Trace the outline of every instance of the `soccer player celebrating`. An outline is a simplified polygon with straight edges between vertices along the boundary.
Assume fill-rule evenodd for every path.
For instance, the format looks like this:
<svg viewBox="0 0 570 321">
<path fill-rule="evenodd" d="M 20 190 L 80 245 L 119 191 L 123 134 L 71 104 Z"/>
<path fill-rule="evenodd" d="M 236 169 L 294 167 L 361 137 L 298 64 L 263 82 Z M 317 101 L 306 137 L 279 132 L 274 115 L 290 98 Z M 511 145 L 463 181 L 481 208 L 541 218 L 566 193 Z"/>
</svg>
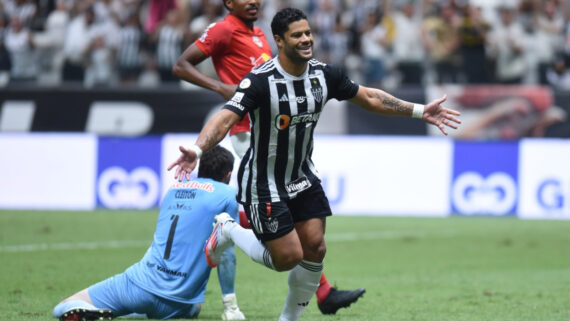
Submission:
<svg viewBox="0 0 570 321">
<path fill-rule="evenodd" d="M 204 154 L 200 163 L 197 179 L 176 184 L 171 187 L 165 196 L 159 214 L 153 241 L 142 260 L 126 269 L 123 273 L 116 275 L 82 290 L 61 302 L 54 308 L 53 315 L 61 320 L 110 320 L 115 317 L 136 313 L 154 319 L 185 318 L 194 318 L 198 316 L 204 297 L 211 269 L 203 258 L 203 247 L 210 234 L 215 215 L 225 212 L 230 217 L 237 220 L 238 204 L 235 198 L 236 190 L 228 185 L 233 167 L 234 159 L 232 153 L 220 146 L 216 146 Z M 218 272 L 225 309 L 222 320 L 244 320 L 245 316 L 239 309 L 234 291 L 235 271 L 235 252 L 228 250 L 222 255 Z"/>
<path fill-rule="evenodd" d="M 197 40 L 184 51 L 173 68 L 173 73 L 182 79 L 218 93 L 226 99 L 230 98 L 235 91 L 239 82 L 254 68 L 271 59 L 271 49 L 262 30 L 254 25 L 260 11 L 260 0 L 223 0 L 229 14 L 221 21 L 209 26 Z M 325 314 L 334 314 L 340 308 L 347 307 L 363 295 L 366 290 L 362 288 L 351 291 L 338 290 L 330 285 L 324 274 L 322 274 L 316 294 L 319 309 Z M 250 146 L 250 121 L 247 113 L 232 126 L 229 133 L 232 146 L 239 157 L 243 157 Z M 195 66 L 209 57 L 212 58 L 216 72 L 221 81 L 212 78 L 199 71 Z M 246 217 L 240 210 L 240 224 L 246 228 L 250 228 Z"/>
<path fill-rule="evenodd" d="M 459 112 L 441 106 L 446 97 L 435 100 L 424 106 L 400 100 L 381 90 L 357 85 L 339 69 L 313 59 L 313 37 L 306 15 L 298 9 L 286 8 L 276 14 L 271 22 L 272 33 L 279 49 L 278 56 L 249 73 L 240 83 L 237 90 L 223 108 L 206 123 L 195 144 L 187 148 L 180 146 L 181 156 L 167 168 L 176 168 L 175 177 L 180 180 L 190 175 L 202 153 L 220 142 L 232 126 L 249 113 L 252 138 L 250 147 L 242 159 L 238 173 L 238 201 L 243 204 L 247 216 L 253 227 L 253 231 L 244 229 L 226 214 L 216 215 L 216 226 L 205 248 L 208 261 L 212 266 L 218 262 L 225 248 L 234 243 L 255 261 L 277 271 L 290 270 L 288 279 L 289 291 L 279 321 L 297 320 L 318 286 L 326 250 L 324 238 L 326 217 L 331 215 L 331 210 L 311 158 L 313 147 L 313 133 L 323 107 L 328 99 L 348 100 L 371 112 L 387 115 L 415 117 L 434 125 L 447 135 L 446 127 L 457 128 Z"/>
</svg>

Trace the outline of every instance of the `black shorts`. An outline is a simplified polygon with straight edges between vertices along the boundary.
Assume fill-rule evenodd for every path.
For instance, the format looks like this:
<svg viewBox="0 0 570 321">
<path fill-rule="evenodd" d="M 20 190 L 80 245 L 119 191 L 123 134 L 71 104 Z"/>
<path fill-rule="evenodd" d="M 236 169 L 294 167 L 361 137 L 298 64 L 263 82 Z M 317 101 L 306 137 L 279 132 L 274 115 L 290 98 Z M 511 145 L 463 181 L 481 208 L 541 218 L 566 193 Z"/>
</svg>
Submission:
<svg viewBox="0 0 570 321">
<path fill-rule="evenodd" d="M 244 210 L 256 237 L 263 242 L 279 238 L 289 233 L 294 227 L 295 223 L 308 220 L 314 218 L 320 218 L 332 215 L 328 200 L 324 192 L 320 183 L 316 183 L 308 189 L 300 193 L 294 199 L 284 199 L 278 202 L 243 204 Z"/>
</svg>

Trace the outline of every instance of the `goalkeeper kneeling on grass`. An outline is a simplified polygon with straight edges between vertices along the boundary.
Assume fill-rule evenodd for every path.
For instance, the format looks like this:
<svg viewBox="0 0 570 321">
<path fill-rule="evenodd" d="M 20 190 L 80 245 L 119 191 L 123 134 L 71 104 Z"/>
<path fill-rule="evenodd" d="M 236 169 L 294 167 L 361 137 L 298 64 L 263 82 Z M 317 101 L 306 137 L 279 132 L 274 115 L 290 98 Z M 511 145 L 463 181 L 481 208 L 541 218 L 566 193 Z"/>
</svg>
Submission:
<svg viewBox="0 0 570 321">
<path fill-rule="evenodd" d="M 204 297 L 207 283 L 211 270 L 203 256 L 204 244 L 210 235 L 215 216 L 223 212 L 229 213 L 234 219 L 238 220 L 238 207 L 235 189 L 228 185 L 233 167 L 234 159 L 232 154 L 222 147 L 218 146 L 203 155 L 199 166 L 198 179 L 174 184 L 166 194 L 159 214 L 153 241 L 142 260 L 126 269 L 123 273 L 111 277 L 78 292 L 60 303 L 54 308 L 53 315 L 61 320 L 106 320 L 125 315 L 144 316 L 154 319 L 185 318 L 194 318 L 198 316 Z M 235 271 L 235 253 L 233 248 L 224 253 L 218 271 L 224 306 L 222 320 L 244 320 L 245 316 L 239 309 L 234 291 Z"/>
</svg>

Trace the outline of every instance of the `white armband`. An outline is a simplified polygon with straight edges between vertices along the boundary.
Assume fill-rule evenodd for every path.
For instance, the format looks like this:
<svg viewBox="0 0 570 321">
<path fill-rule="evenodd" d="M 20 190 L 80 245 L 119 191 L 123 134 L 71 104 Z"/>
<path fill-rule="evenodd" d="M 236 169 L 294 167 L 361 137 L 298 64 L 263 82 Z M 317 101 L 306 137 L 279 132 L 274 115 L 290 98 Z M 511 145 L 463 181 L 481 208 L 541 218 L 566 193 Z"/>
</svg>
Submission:
<svg viewBox="0 0 570 321">
<path fill-rule="evenodd" d="M 424 108 L 425 106 L 421 104 L 414 104 L 412 115 L 412 118 L 417 118 L 421 119 L 423 118 Z"/>
<path fill-rule="evenodd" d="M 198 159 L 200 159 L 203 153 L 202 149 L 198 146 L 196 145 L 192 145 L 187 149 L 193 150 L 196 154 Z"/>
</svg>

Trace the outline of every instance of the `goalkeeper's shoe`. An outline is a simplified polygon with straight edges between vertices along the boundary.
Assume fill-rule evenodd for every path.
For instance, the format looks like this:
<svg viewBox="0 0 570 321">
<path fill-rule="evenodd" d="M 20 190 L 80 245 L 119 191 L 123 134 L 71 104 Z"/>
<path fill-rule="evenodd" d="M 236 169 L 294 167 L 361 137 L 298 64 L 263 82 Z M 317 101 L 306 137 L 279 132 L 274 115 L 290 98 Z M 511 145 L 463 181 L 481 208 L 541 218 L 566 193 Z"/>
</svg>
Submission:
<svg viewBox="0 0 570 321">
<path fill-rule="evenodd" d="M 227 248 L 233 244 L 229 236 L 223 231 L 226 229 L 232 224 L 236 224 L 233 218 L 228 214 L 224 212 L 215 216 L 214 228 L 210 236 L 207 241 L 204 249 L 207 262 L 210 267 L 215 268 L 219 264 L 221 257 L 223 253 Z"/>
<path fill-rule="evenodd" d="M 320 303 L 318 303 L 318 307 L 323 314 L 335 314 L 340 308 L 344 308 L 349 306 L 353 303 L 357 301 L 365 292 L 365 288 L 361 288 L 354 290 L 350 291 L 338 290 L 335 288 L 331 288 L 328 296 Z"/>
<path fill-rule="evenodd" d="M 78 308 L 74 308 L 69 310 L 62 314 L 59 318 L 60 321 L 83 321 L 104 320 L 113 320 L 114 316 L 111 310 L 103 309 L 94 309 Z"/>
<path fill-rule="evenodd" d="M 240 310 L 237 304 L 237 299 L 235 293 L 230 293 L 232 294 L 227 294 L 222 296 L 222 300 L 224 305 L 224 312 L 221 316 L 222 320 L 244 320 L 246 319 L 244 315 Z"/>
</svg>

